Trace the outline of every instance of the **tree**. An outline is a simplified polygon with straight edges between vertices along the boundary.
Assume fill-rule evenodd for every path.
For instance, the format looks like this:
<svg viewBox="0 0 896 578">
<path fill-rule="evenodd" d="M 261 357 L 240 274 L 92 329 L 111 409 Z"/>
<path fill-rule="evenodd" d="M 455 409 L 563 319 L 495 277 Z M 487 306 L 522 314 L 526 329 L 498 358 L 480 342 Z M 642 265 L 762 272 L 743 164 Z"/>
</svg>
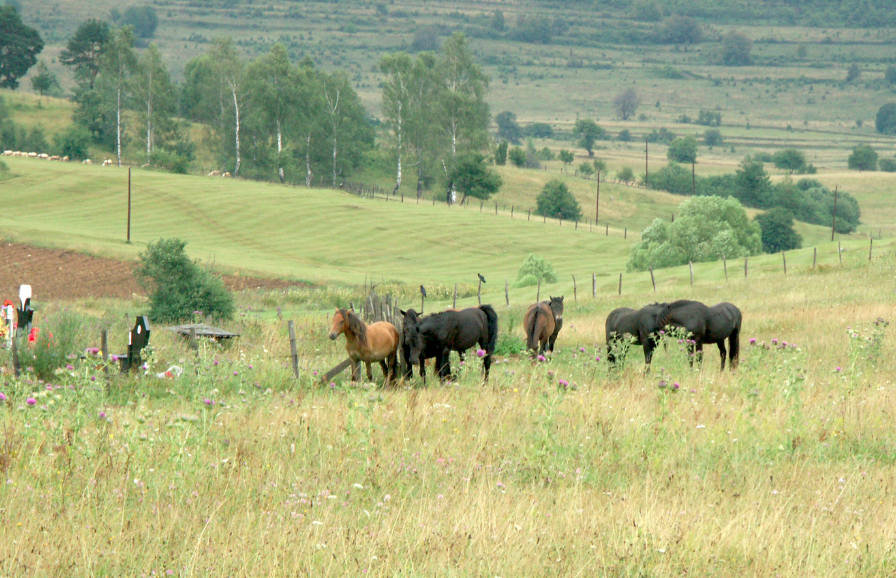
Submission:
<svg viewBox="0 0 896 578">
<path fill-rule="evenodd" d="M 134 272 L 141 286 L 150 294 L 150 318 L 155 321 L 175 322 L 191 318 L 195 310 L 214 318 L 226 319 L 231 318 L 234 312 L 233 298 L 220 279 L 208 270 L 202 268 L 197 261 L 190 260 L 185 251 L 186 242 L 178 239 L 162 239 L 149 243 L 145 251 L 139 254 L 140 261 Z"/>
<path fill-rule="evenodd" d="M 663 14 L 662 10 L 655 0 L 636 0 L 633 5 L 633 14 L 635 19 L 646 22 L 656 22 L 662 20 Z"/>
<path fill-rule="evenodd" d="M 578 170 L 579 174 L 586 178 L 590 178 L 591 175 L 594 174 L 594 165 L 588 162 L 583 162 L 580 166 Z"/>
<path fill-rule="evenodd" d="M 525 287 L 538 285 L 540 282 L 553 283 L 557 283 L 557 277 L 551 264 L 543 258 L 533 254 L 529 254 L 520 268 L 513 284 L 515 288 Z"/>
<path fill-rule="evenodd" d="M 522 131 L 517 121 L 516 114 L 509 111 L 505 111 L 495 116 L 495 121 L 498 127 L 498 137 L 502 139 L 506 140 L 512 144 L 519 144 L 522 135 Z"/>
<path fill-rule="evenodd" d="M 593 157 L 593 151 L 595 142 L 599 139 L 603 137 L 606 131 L 590 119 L 580 119 L 574 124 L 573 134 L 579 138 L 578 145 L 587 151 L 589 157 Z"/>
<path fill-rule="evenodd" d="M 499 190 L 502 184 L 502 178 L 488 167 L 485 156 L 477 153 L 466 153 L 459 156 L 449 177 L 450 183 L 463 194 L 461 204 L 468 196 L 480 199 L 486 200 Z"/>
<path fill-rule="evenodd" d="M 896 103 L 887 103 L 880 108 L 876 116 L 875 127 L 878 133 L 892 135 L 896 134 Z"/>
<path fill-rule="evenodd" d="M 627 184 L 635 180 L 634 170 L 630 167 L 623 167 L 617 171 L 616 175 L 616 179 L 619 181 Z"/>
<path fill-rule="evenodd" d="M 860 78 L 861 74 L 861 70 L 857 63 L 853 63 L 848 67 L 847 74 L 845 81 L 848 83 L 851 83 L 856 81 Z"/>
<path fill-rule="evenodd" d="M 749 207 L 763 208 L 768 207 L 772 197 L 773 188 L 769 176 L 765 170 L 762 162 L 748 156 L 745 157 L 736 173 L 733 194 L 740 202 Z"/>
<path fill-rule="evenodd" d="M 772 156 L 772 161 L 775 167 L 779 169 L 786 170 L 791 174 L 795 171 L 802 171 L 806 165 L 806 159 L 804 154 L 799 150 L 792 148 L 787 148 L 776 151 Z"/>
<path fill-rule="evenodd" d="M 124 10 L 122 18 L 123 24 L 132 26 L 137 37 L 146 39 L 153 37 L 158 25 L 158 19 L 155 8 L 151 6 L 130 6 Z"/>
<path fill-rule="evenodd" d="M 43 95 L 59 85 L 56 75 L 48 69 L 45 61 L 42 60 L 38 62 L 35 74 L 31 77 L 31 84 L 34 91 L 38 92 L 41 99 Z"/>
<path fill-rule="evenodd" d="M 628 271 L 643 271 L 651 267 L 656 268 L 683 265 L 689 262 L 700 262 L 718 260 L 724 257 L 729 259 L 755 255 L 762 251 L 760 224 L 749 221 L 745 210 L 736 199 L 713 196 L 703 196 L 688 199 L 679 206 L 674 223 L 669 223 L 658 218 L 643 231 L 641 241 L 633 246 L 627 266 Z"/>
<path fill-rule="evenodd" d="M 422 194 L 423 185 L 433 180 L 438 157 L 443 151 L 445 138 L 431 112 L 438 98 L 439 82 L 436 71 L 437 63 L 435 54 L 428 52 L 417 54 L 412 71 L 410 93 L 410 113 L 408 117 L 408 142 L 416 158 L 415 163 L 417 170 L 417 185 L 418 195 Z"/>
<path fill-rule="evenodd" d="M 716 146 L 720 146 L 724 144 L 724 140 L 721 132 L 717 129 L 707 129 L 704 133 L 704 142 L 706 146 L 712 147 Z"/>
<path fill-rule="evenodd" d="M 506 165 L 507 158 L 508 154 L 508 145 L 507 141 L 503 141 L 497 145 L 495 156 L 495 165 L 502 166 Z"/>
<path fill-rule="evenodd" d="M 136 66 L 136 57 L 133 51 L 134 40 L 132 30 L 128 25 L 113 32 L 100 57 L 100 71 L 106 92 L 114 95 L 115 127 L 116 134 L 115 145 L 118 166 L 122 165 L 122 154 L 123 112 L 126 102 L 128 89 L 129 77 Z"/>
<path fill-rule="evenodd" d="M 495 31 L 499 32 L 503 32 L 505 29 L 505 20 L 504 13 L 500 9 L 496 9 L 493 14 L 491 21 L 491 26 Z"/>
<path fill-rule="evenodd" d="M 722 44 L 722 53 L 721 57 L 723 64 L 730 66 L 746 66 L 752 63 L 751 51 L 752 49 L 752 41 L 745 35 L 736 31 L 731 31 L 725 35 Z"/>
<path fill-rule="evenodd" d="M 887 66 L 884 77 L 885 82 L 887 86 L 892 87 L 896 82 L 896 66 L 891 64 Z"/>
<path fill-rule="evenodd" d="M 77 77 L 88 84 L 89 89 L 93 89 L 100 66 L 100 57 L 107 44 L 112 38 L 111 28 L 108 23 L 95 19 L 88 19 L 79 25 L 72 37 L 68 41 L 66 47 L 60 54 L 59 61 L 63 64 L 74 68 Z"/>
<path fill-rule="evenodd" d="M 574 161 L 574 154 L 570 151 L 565 149 L 559 150 L 558 157 L 563 164 L 564 172 L 567 166 Z"/>
<path fill-rule="evenodd" d="M 627 129 L 623 129 L 617 134 L 617 139 L 621 142 L 630 142 L 632 139 L 631 132 Z"/>
<path fill-rule="evenodd" d="M 618 115 L 622 120 L 626 120 L 635 115 L 636 112 L 641 103 L 641 97 L 634 88 L 630 87 L 624 90 L 615 97 L 613 102 Z"/>
<path fill-rule="evenodd" d="M 232 39 L 228 37 L 216 39 L 209 52 L 215 76 L 221 81 L 223 90 L 228 94 L 226 108 L 229 108 L 233 116 L 233 126 L 235 162 L 233 173 L 234 177 L 239 176 L 241 161 L 241 145 L 240 140 L 241 118 L 241 107 L 246 94 L 244 70 L 244 65 L 237 53 Z M 222 117 L 225 109 L 224 100 L 222 96 Z M 335 151 L 334 153 L 334 168 L 335 166 Z"/>
<path fill-rule="evenodd" d="M 702 41 L 703 37 L 703 32 L 702 28 L 698 22 L 692 18 L 685 16 L 681 16 L 676 15 L 668 18 L 658 26 L 655 36 L 658 42 L 665 44 L 676 44 L 681 45 L 696 44 Z"/>
<path fill-rule="evenodd" d="M 544 188 L 537 198 L 537 203 L 536 214 L 544 216 L 566 220 L 577 220 L 581 218 L 582 214 L 581 208 L 578 202 L 569 190 L 564 182 L 558 179 L 554 179 L 545 184 Z"/>
<path fill-rule="evenodd" d="M 605 160 L 597 158 L 593 160 L 594 172 L 606 174 L 608 169 L 608 166 Z"/>
<path fill-rule="evenodd" d="M 412 41 L 411 48 L 413 52 L 432 51 L 437 51 L 440 47 L 440 28 L 436 25 L 426 25 L 417 30 Z"/>
<path fill-rule="evenodd" d="M 55 137 L 55 152 L 60 156 L 67 156 L 73 160 L 81 160 L 89 158 L 89 148 L 91 137 L 89 131 L 82 126 L 73 123 L 65 132 L 57 133 Z"/>
<path fill-rule="evenodd" d="M 855 148 L 848 158 L 848 168 L 852 170 L 867 171 L 877 171 L 878 155 L 874 149 L 869 145 L 861 145 Z"/>
<path fill-rule="evenodd" d="M 520 147 L 512 147 L 508 152 L 508 157 L 512 164 L 518 168 L 522 168 L 526 166 L 526 154 L 524 150 Z"/>
<path fill-rule="evenodd" d="M 352 87 L 347 75 L 341 71 L 337 71 L 332 74 L 319 73 L 325 103 L 326 117 L 323 133 L 324 139 L 332 145 L 332 184 L 337 185 L 337 176 L 361 164 L 363 152 L 373 145 L 373 132 L 357 94 Z"/>
<path fill-rule="evenodd" d="M 667 158 L 671 161 L 682 163 L 692 163 L 696 162 L 697 154 L 697 142 L 695 137 L 690 136 L 678 137 L 673 140 L 667 151 Z"/>
<path fill-rule="evenodd" d="M 401 184 L 402 172 L 403 144 L 406 139 L 405 134 L 408 115 L 412 114 L 411 107 L 411 96 L 414 68 L 413 62 L 407 53 L 395 53 L 384 56 L 380 63 L 380 69 L 387 76 L 383 86 L 383 112 L 387 125 L 392 129 L 397 159 L 397 171 L 396 182 L 394 191 L 397 192 Z"/>
<path fill-rule="evenodd" d="M 161 136 L 171 131 L 173 127 L 173 117 L 175 110 L 175 95 L 169 72 L 155 43 L 152 43 L 140 57 L 132 83 L 132 90 L 137 110 L 138 118 L 145 131 L 139 131 L 143 136 L 146 154 L 146 162 L 151 164 L 153 155 Z"/>
<path fill-rule="evenodd" d="M 25 25 L 22 21 L 16 8 L 10 5 L 0 6 L 0 88 L 17 89 L 19 81 L 36 62 L 38 54 L 42 51 L 44 44 L 37 30 Z"/>
<path fill-rule="evenodd" d="M 794 221 L 792 213 L 786 209 L 780 207 L 776 207 L 754 217 L 754 221 L 760 225 L 761 231 L 762 250 L 770 254 L 801 248 L 802 246 L 802 238 L 794 229 Z"/>
</svg>

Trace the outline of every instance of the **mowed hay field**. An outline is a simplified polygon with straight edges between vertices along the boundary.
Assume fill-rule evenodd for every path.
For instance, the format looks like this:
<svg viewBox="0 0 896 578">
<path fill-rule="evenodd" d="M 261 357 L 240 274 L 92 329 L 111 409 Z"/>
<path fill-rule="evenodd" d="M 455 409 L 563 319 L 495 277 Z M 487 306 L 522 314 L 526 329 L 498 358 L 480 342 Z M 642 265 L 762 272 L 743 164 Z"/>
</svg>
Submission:
<svg viewBox="0 0 896 578">
<path fill-rule="evenodd" d="M 644 289 L 568 300 L 556 355 L 537 364 L 518 354 L 523 304 L 499 308 L 502 338 L 491 379 L 483 386 L 479 359 L 471 353 L 451 384 L 420 386 L 419 379 L 392 389 L 348 382 L 346 374 L 320 385 L 320 374 L 344 357 L 343 342 L 327 340 L 328 322 L 321 312 L 297 318 L 300 377 L 294 380 L 289 366 L 286 324 L 267 315 L 290 297 L 282 292 L 240 297 L 241 315 L 231 326 L 243 335 L 230 347 L 201 346 L 198 353 L 156 326 L 147 374 L 105 382 L 96 361 L 79 359 L 45 382 L 0 376 L 2 430 L 0 504 L 7 522 L 0 527 L 0 573 L 11 576 L 65 575 L 564 576 L 620 575 L 891 576 L 894 572 L 893 536 L 896 447 L 891 427 L 896 404 L 893 328 L 875 320 L 893 315 L 894 246 L 884 242 L 874 259 L 850 249 L 842 267 L 829 260 L 812 272 L 806 263 L 753 278 L 668 281 L 656 293 Z M 686 296 L 710 303 L 730 300 L 744 310 L 741 365 L 735 373 L 720 373 L 716 350 L 708 348 L 703 370 L 691 367 L 676 340 L 659 349 L 648 375 L 636 347 L 625 366 L 611 372 L 604 359 L 603 320 L 612 308 Z M 43 305 L 37 321 L 47 331 L 66 317 L 79 319 L 79 343 L 96 346 L 100 328 L 109 328 L 112 351 L 123 350 L 127 310 L 134 312 L 139 302 L 87 301 Z M 9 367 L 8 351 L 0 349 L 0 366 Z"/>
</svg>

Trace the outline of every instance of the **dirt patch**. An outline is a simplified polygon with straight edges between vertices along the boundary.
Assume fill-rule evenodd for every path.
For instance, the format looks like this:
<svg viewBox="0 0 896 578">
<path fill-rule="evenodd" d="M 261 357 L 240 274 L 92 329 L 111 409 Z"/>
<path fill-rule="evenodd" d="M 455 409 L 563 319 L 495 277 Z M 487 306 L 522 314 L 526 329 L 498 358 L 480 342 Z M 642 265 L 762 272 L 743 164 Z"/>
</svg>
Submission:
<svg viewBox="0 0 896 578">
<path fill-rule="evenodd" d="M 20 284 L 31 284 L 36 301 L 95 297 L 130 298 L 133 294 L 142 295 L 146 294 L 138 285 L 132 273 L 135 263 L 93 256 L 66 250 L 41 248 L 22 244 L 2 242 L 0 246 L 0 303 L 5 299 L 12 299 L 16 304 Z M 226 287 L 233 291 L 253 289 L 280 289 L 304 285 L 298 282 L 231 275 L 223 275 Z"/>
</svg>

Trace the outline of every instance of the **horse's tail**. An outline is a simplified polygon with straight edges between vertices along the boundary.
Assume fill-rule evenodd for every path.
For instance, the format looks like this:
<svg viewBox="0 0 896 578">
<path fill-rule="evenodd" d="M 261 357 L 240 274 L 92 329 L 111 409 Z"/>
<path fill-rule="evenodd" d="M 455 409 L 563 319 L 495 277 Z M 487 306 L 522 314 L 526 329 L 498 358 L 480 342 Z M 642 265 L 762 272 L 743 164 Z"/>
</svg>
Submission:
<svg viewBox="0 0 896 578">
<path fill-rule="evenodd" d="M 531 317 L 526 326 L 527 350 L 537 350 L 538 346 L 538 339 L 536 335 L 537 321 L 539 310 L 538 304 L 533 308 L 531 310 Z"/>
<path fill-rule="evenodd" d="M 491 355 L 495 352 L 497 345 L 499 324 L 498 321 L 498 315 L 491 305 L 482 305 L 480 308 L 486 316 L 488 333 L 487 338 L 487 354 Z"/>
</svg>

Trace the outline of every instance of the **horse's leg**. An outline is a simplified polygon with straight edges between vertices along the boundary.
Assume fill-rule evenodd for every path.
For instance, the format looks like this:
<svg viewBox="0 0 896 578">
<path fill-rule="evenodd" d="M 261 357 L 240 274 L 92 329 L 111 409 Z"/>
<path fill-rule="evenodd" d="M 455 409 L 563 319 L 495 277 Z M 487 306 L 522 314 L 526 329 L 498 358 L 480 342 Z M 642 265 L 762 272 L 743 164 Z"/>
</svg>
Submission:
<svg viewBox="0 0 896 578">
<path fill-rule="evenodd" d="M 702 367 L 703 355 L 703 341 L 695 340 L 695 358 Z"/>
<path fill-rule="evenodd" d="M 739 361 L 739 331 L 736 331 L 729 336 L 729 360 L 730 362 L 729 366 L 732 371 L 737 368 Z"/>
<path fill-rule="evenodd" d="M 350 360 L 351 366 L 351 381 L 354 382 L 358 381 L 359 377 L 360 369 L 360 365 L 359 361 L 352 359 Z"/>
<path fill-rule="evenodd" d="M 379 362 L 382 369 L 384 377 L 384 387 L 388 387 L 390 379 L 390 372 L 388 368 L 386 360 L 382 360 Z"/>
<path fill-rule="evenodd" d="M 441 361 L 437 355 L 437 362 L 440 379 L 444 379 L 446 378 L 451 379 L 450 356 L 450 349 L 444 349 L 441 353 Z"/>
<path fill-rule="evenodd" d="M 652 357 L 654 350 L 654 345 L 651 339 L 647 339 L 643 340 L 642 345 L 644 353 L 646 367 L 648 372 L 650 368 L 652 361 Z"/>
<path fill-rule="evenodd" d="M 724 339 L 718 342 L 718 346 L 721 357 L 721 370 L 724 371 L 725 367 L 727 351 L 726 351 Z"/>
<path fill-rule="evenodd" d="M 372 382 L 373 381 L 372 366 L 370 361 L 365 361 L 366 371 L 368 380 Z"/>
<path fill-rule="evenodd" d="M 425 385 L 425 360 L 422 351 L 418 360 L 419 366 L 419 373 L 422 380 L 424 387 Z"/>
</svg>

